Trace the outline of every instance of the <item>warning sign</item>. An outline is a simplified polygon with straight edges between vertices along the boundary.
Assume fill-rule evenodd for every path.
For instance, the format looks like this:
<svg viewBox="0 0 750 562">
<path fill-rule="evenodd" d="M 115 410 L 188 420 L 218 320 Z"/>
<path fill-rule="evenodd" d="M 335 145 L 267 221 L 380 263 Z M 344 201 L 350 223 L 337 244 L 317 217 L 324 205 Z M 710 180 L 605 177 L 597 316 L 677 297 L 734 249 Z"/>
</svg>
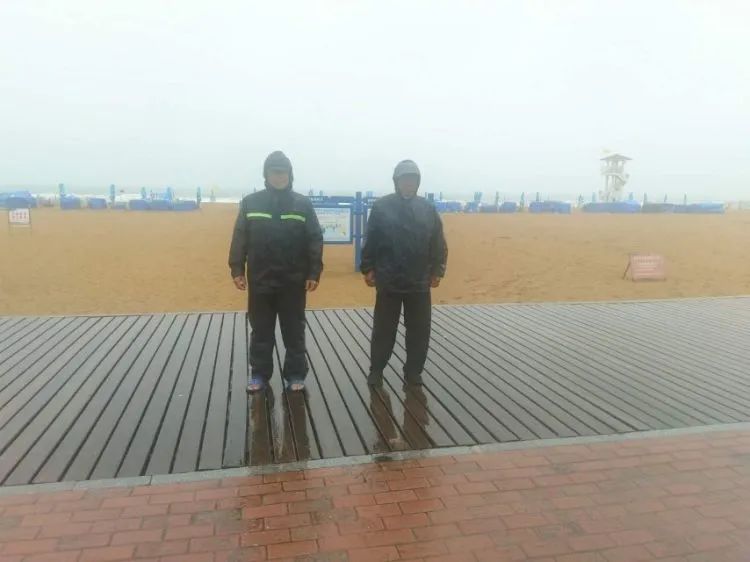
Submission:
<svg viewBox="0 0 750 562">
<path fill-rule="evenodd" d="M 30 209 L 26 208 L 22 208 L 20 209 L 13 209 L 9 210 L 8 219 L 9 226 L 14 227 L 31 227 L 31 213 Z"/>
<path fill-rule="evenodd" d="M 654 254 L 630 254 L 628 265 L 623 276 L 624 279 L 629 275 L 630 279 L 634 281 L 644 281 L 648 280 L 657 281 L 662 281 L 666 280 L 666 273 L 665 260 L 663 256 Z"/>
</svg>

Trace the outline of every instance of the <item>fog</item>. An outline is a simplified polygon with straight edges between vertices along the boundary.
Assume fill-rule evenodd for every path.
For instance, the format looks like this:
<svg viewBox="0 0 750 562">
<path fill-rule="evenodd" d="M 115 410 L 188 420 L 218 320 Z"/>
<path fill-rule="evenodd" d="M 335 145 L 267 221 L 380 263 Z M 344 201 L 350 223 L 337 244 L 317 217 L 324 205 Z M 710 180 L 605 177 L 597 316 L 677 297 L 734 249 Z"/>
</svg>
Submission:
<svg viewBox="0 0 750 562">
<path fill-rule="evenodd" d="M 554 197 L 588 196 L 600 188 L 599 159 L 607 149 L 631 156 L 629 192 L 707 199 L 750 199 L 750 33 L 750 4 L 742 1 L 507 1 L 302 1 L 246 2 L 182 0 L 64 1 L 4 0 L 0 4 L 0 187 L 52 188 L 61 182 L 77 190 L 171 185 L 178 190 L 215 187 L 219 195 L 239 193 L 261 184 L 261 161 L 270 150 L 283 149 L 293 160 L 298 189 L 350 194 L 354 189 L 389 191 L 394 163 L 412 157 L 423 170 L 423 189 L 456 197 L 479 191 L 513 197 L 523 191 Z"/>
</svg>

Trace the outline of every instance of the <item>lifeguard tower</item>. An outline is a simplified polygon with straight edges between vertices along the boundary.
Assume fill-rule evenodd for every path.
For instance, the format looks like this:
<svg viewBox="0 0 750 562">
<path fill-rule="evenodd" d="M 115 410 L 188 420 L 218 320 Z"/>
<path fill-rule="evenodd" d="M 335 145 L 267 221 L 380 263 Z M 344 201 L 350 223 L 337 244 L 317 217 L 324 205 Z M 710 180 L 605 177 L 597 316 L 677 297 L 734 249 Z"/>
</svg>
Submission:
<svg viewBox="0 0 750 562">
<path fill-rule="evenodd" d="M 618 153 L 614 153 L 601 158 L 602 164 L 601 172 L 604 177 L 604 188 L 600 193 L 600 201 L 605 202 L 617 202 L 622 200 L 624 188 L 629 178 L 629 174 L 625 173 L 624 168 L 626 162 L 633 159 Z"/>
</svg>

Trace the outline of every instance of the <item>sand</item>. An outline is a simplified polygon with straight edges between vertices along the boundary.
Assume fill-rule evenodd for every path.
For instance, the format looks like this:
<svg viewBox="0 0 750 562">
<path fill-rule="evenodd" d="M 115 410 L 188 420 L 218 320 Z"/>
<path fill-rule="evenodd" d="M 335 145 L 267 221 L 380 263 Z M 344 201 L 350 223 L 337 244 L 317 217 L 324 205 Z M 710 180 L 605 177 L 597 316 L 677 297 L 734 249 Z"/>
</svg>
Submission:
<svg viewBox="0 0 750 562">
<path fill-rule="evenodd" d="M 534 215 L 446 215 L 444 221 L 450 252 L 447 278 L 434 295 L 435 303 L 470 303 L 609 300 L 741 295 L 750 294 L 750 212 L 736 212 L 721 216 L 649 215 L 621 216 L 574 214 L 570 216 Z M 41 209 L 33 211 L 33 232 L 0 229 L 0 315 L 90 314 L 236 310 L 245 308 L 246 296 L 233 287 L 226 262 L 236 206 L 214 204 L 194 213 L 166 213 Z M 320 289 L 309 298 L 309 307 L 316 308 L 372 305 L 375 295 L 353 270 L 353 249 L 349 246 L 326 246 L 324 258 L 326 268 Z M 653 252 L 666 256 L 669 280 L 662 282 L 635 283 L 621 279 L 630 253 Z"/>
</svg>

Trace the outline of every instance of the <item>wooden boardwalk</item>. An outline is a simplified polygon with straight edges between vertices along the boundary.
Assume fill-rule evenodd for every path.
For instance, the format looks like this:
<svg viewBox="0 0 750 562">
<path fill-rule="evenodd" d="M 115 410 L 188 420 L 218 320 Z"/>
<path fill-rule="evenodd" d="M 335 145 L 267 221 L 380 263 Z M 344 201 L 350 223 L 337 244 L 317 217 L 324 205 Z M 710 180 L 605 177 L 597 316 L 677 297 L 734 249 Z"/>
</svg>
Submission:
<svg viewBox="0 0 750 562">
<path fill-rule="evenodd" d="M 271 391 L 249 398 L 245 393 L 248 336 L 244 313 L 216 313 L 94 317 L 0 318 L 0 483 L 7 485 L 158 474 L 378 453 L 401 450 L 697 426 L 750 420 L 750 298 L 609 304 L 560 304 L 435 307 L 432 345 L 423 390 L 403 390 L 400 370 L 404 355 L 402 332 L 382 390 L 372 393 L 366 384 L 371 314 L 367 309 L 309 312 L 308 344 L 311 369 L 306 396 L 283 393 L 277 371 Z"/>
</svg>

